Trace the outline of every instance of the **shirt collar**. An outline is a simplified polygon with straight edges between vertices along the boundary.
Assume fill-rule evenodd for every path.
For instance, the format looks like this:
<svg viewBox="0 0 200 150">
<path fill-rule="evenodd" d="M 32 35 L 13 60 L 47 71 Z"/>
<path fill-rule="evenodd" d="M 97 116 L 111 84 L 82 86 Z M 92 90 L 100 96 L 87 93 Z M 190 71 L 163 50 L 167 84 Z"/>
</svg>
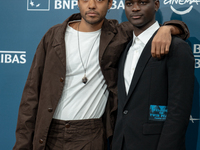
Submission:
<svg viewBox="0 0 200 150">
<path fill-rule="evenodd" d="M 156 22 L 144 31 L 138 36 L 136 37 L 133 31 L 133 40 L 134 42 L 135 38 L 138 38 L 145 46 L 149 40 L 155 32 L 156 31 L 158 30 L 160 26 L 159 25 L 157 21 Z"/>
</svg>

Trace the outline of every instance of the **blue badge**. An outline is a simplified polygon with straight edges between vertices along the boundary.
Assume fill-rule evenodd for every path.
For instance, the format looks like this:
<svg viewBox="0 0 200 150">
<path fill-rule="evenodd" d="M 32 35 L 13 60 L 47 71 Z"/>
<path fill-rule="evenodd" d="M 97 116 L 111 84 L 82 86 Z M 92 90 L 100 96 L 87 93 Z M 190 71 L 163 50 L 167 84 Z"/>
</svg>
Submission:
<svg viewBox="0 0 200 150">
<path fill-rule="evenodd" d="M 149 120 L 158 121 L 165 121 L 167 116 L 167 112 L 168 112 L 167 106 L 155 105 L 150 105 L 149 116 Z"/>
</svg>

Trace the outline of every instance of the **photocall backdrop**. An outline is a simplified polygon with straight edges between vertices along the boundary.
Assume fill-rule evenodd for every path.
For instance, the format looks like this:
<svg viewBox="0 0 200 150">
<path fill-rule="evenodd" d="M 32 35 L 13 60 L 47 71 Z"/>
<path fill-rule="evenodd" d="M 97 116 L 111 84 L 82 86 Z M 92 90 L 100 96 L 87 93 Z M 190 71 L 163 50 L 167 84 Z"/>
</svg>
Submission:
<svg viewBox="0 0 200 150">
<path fill-rule="evenodd" d="M 15 142 L 15 132 L 19 106 L 23 89 L 25 84 L 30 67 L 38 44 L 43 36 L 49 28 L 56 24 L 61 23 L 73 13 L 78 13 L 76 0 L 1 0 L 0 3 L 0 150 L 11 150 Z M 191 47 L 195 57 L 195 82 L 193 104 L 193 108 L 191 113 L 189 126 L 187 131 L 186 142 L 187 150 L 200 150 L 200 114 L 199 110 L 200 104 L 199 105 L 200 97 L 199 99 L 200 65 L 200 27 L 199 29 L 200 21 L 199 17 L 200 15 L 200 0 L 160 0 L 160 9 L 157 13 L 156 19 L 161 23 L 165 21 L 176 19 L 177 20 L 181 20 L 185 22 L 189 28 L 190 32 L 190 37 L 187 41 Z M 127 20 L 124 11 L 124 0 L 113 0 L 112 8 L 106 17 L 109 19 L 117 19 L 120 23 Z"/>
</svg>

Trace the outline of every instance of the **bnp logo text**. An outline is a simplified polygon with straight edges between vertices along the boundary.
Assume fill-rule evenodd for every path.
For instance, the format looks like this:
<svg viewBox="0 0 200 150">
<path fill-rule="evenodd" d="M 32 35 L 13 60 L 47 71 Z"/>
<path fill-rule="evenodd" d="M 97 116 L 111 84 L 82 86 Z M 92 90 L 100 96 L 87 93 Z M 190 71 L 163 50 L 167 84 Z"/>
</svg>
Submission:
<svg viewBox="0 0 200 150">
<path fill-rule="evenodd" d="M 194 44 L 193 51 L 195 59 L 195 68 L 200 68 L 200 44 Z"/>
<path fill-rule="evenodd" d="M 0 51 L 0 63 L 9 64 L 25 64 L 26 62 L 26 51 Z"/>
</svg>

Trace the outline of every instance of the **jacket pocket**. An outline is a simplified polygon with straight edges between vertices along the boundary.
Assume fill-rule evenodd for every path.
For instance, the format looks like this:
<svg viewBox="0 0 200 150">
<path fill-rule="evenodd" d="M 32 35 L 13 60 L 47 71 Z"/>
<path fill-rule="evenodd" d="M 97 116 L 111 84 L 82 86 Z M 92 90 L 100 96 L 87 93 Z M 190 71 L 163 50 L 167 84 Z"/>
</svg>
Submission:
<svg viewBox="0 0 200 150">
<path fill-rule="evenodd" d="M 144 124 L 143 125 L 143 133 L 144 135 L 153 134 L 161 134 L 162 129 L 163 127 L 163 123 L 146 123 Z"/>
</svg>

